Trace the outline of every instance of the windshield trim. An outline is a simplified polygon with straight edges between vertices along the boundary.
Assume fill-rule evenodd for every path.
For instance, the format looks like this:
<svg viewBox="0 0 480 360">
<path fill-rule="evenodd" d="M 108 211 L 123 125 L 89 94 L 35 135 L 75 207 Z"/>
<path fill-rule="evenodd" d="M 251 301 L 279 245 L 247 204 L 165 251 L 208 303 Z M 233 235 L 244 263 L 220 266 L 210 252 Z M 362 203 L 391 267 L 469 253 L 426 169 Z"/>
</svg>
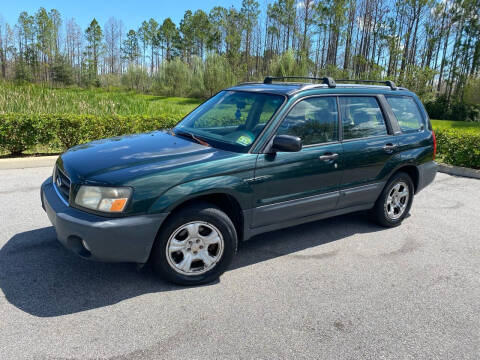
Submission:
<svg viewBox="0 0 480 360">
<path fill-rule="evenodd" d="M 266 122 L 264 127 L 260 133 L 256 138 L 253 143 L 249 146 L 247 151 L 243 152 L 242 151 L 228 150 L 229 151 L 237 153 L 252 153 L 251 150 L 256 146 L 257 146 L 259 141 L 264 134 L 267 128 L 269 128 L 272 122 L 283 108 L 289 98 L 289 96 L 285 94 L 280 94 L 273 92 L 267 91 L 263 92 L 246 90 L 240 90 L 227 88 L 219 91 L 204 101 L 183 117 L 171 130 L 174 134 L 177 126 L 200 107 L 212 98 L 216 96 L 222 92 L 233 92 L 255 94 L 264 94 L 283 97 L 283 101 L 278 107 L 276 111 L 271 115 L 270 119 Z M 211 140 L 218 143 L 222 142 L 215 139 L 212 139 L 206 136 L 201 136 L 206 140 Z M 214 148 L 219 149 L 219 147 L 209 142 L 210 147 Z"/>
</svg>

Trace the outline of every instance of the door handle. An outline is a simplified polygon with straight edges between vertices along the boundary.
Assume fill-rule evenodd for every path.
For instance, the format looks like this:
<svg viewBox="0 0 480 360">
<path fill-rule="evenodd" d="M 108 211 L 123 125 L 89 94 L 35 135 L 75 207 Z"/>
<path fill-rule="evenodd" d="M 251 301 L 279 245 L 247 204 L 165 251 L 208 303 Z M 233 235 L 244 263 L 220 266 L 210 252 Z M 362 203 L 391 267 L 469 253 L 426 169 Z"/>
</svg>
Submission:
<svg viewBox="0 0 480 360">
<path fill-rule="evenodd" d="M 330 161 L 335 159 L 338 158 L 339 154 L 337 153 L 326 153 L 323 155 L 319 156 L 319 159 L 323 161 Z"/>
<path fill-rule="evenodd" d="M 383 146 L 384 151 L 386 151 L 388 153 L 394 152 L 393 151 L 396 147 L 396 145 L 392 143 L 388 143 Z"/>
</svg>

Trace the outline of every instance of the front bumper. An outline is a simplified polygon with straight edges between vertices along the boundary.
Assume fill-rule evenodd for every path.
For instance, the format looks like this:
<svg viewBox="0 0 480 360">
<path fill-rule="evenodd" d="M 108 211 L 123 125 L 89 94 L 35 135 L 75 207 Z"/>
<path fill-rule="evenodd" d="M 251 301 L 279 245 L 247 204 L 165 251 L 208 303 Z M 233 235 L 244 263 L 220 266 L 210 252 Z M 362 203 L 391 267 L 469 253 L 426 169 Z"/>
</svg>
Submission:
<svg viewBox="0 0 480 360">
<path fill-rule="evenodd" d="M 112 262 L 129 262 L 144 263 L 148 260 L 152 246 L 161 225 L 167 216 L 167 213 L 131 216 L 118 218 L 110 218 L 87 213 L 68 206 L 64 203 L 55 190 L 51 177 L 41 185 L 41 194 L 42 206 L 45 210 L 52 224 L 55 228 L 58 240 L 67 248 L 84 258 L 101 261 Z M 86 248 L 83 241 L 87 244 Z"/>
</svg>

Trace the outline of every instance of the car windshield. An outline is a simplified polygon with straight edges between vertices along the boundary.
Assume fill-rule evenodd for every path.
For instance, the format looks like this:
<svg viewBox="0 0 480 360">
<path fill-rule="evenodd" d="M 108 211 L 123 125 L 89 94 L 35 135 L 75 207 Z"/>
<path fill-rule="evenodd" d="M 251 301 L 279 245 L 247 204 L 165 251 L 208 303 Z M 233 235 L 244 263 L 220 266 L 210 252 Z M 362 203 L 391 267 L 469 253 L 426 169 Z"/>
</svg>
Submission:
<svg viewBox="0 0 480 360">
<path fill-rule="evenodd" d="M 284 101 L 285 97 L 279 95 L 227 90 L 220 92 L 202 104 L 183 119 L 173 130 L 175 135 L 187 137 L 202 144 L 222 148 L 226 150 L 240 152 L 247 152 L 268 122 Z"/>
</svg>

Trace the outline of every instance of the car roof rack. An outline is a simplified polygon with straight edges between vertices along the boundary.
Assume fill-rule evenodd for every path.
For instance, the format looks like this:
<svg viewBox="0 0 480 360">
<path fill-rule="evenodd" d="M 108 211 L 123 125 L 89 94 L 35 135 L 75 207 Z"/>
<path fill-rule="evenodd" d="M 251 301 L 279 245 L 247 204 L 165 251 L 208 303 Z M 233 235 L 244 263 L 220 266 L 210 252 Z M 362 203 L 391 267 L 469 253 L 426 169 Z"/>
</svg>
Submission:
<svg viewBox="0 0 480 360">
<path fill-rule="evenodd" d="M 267 76 L 266 78 L 265 76 L 263 83 L 266 84 L 271 84 L 275 80 L 296 79 L 300 79 L 313 80 L 322 81 L 322 84 L 326 84 L 330 88 L 335 88 L 336 84 L 334 79 L 330 77 L 326 77 L 318 78 L 314 77 L 294 76 L 287 76 L 277 77 Z"/>
<path fill-rule="evenodd" d="M 375 80 L 371 80 L 351 79 L 338 79 L 337 82 L 347 82 L 366 83 L 370 83 L 385 84 L 385 85 L 390 87 L 392 91 L 393 90 L 397 90 L 397 87 L 393 81 L 389 80 L 385 81 Z"/>
<path fill-rule="evenodd" d="M 391 90 L 396 90 L 398 89 L 394 82 L 390 80 L 383 81 L 377 80 L 348 79 L 340 79 L 336 80 L 331 77 L 325 77 L 319 78 L 315 77 L 295 76 L 288 76 L 276 77 L 268 76 L 264 78 L 263 84 L 271 84 L 274 80 L 297 79 L 313 80 L 322 81 L 322 84 L 326 84 L 330 88 L 336 88 L 336 82 L 343 82 L 366 83 L 370 83 L 383 84 L 390 87 Z"/>
</svg>

